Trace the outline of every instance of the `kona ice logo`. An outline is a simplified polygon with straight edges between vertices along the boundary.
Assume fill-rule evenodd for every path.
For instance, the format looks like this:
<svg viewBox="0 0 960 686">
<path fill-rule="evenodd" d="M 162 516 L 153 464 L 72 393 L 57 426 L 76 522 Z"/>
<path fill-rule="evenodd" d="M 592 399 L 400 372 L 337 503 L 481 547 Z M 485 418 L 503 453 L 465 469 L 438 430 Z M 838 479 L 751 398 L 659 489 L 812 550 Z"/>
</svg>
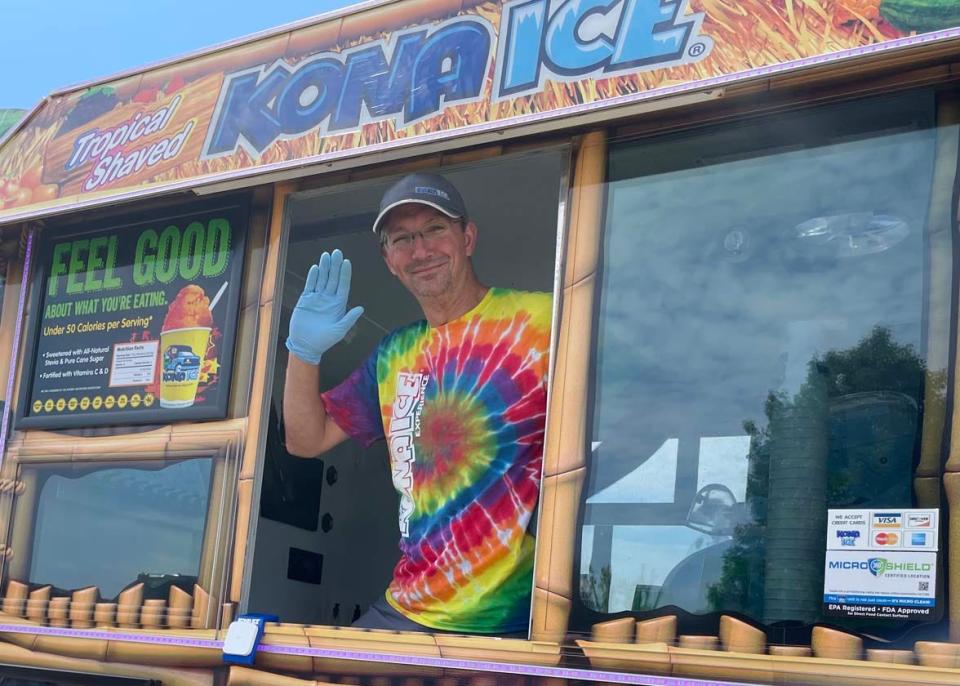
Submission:
<svg viewBox="0 0 960 686">
<path fill-rule="evenodd" d="M 256 159 L 277 140 L 293 139 L 313 131 L 323 134 L 352 131 L 367 123 L 391 120 L 404 127 L 439 113 L 446 107 L 474 102 L 483 97 L 496 34 L 491 24 L 479 16 L 464 16 L 433 25 L 395 32 L 390 38 L 367 43 L 341 52 L 322 52 L 293 65 L 282 60 L 226 75 L 202 154 L 203 158 L 231 155 L 241 148 Z M 514 0 L 503 5 L 493 99 L 504 99 L 541 91 L 545 80 L 567 81 L 639 71 L 699 61 L 708 55 L 713 43 L 698 34 L 704 15 L 687 13 L 687 0 Z"/>
<path fill-rule="evenodd" d="M 836 535 L 842 546 L 849 547 L 855 547 L 857 542 L 861 535 L 860 531 L 856 530 L 837 530 Z"/>
<path fill-rule="evenodd" d="M 601 77 L 701 61 L 711 52 L 712 40 L 698 35 L 704 14 L 687 14 L 687 0 L 568 0 L 558 3 L 547 0 L 516 0 L 505 5 L 501 27 L 502 39 L 498 59 L 499 71 L 495 94 L 499 99 L 540 91 L 547 76 L 556 81 L 572 81 L 590 76 Z"/>
<path fill-rule="evenodd" d="M 388 40 L 378 40 L 340 53 L 319 53 L 291 67 L 284 60 L 231 74 L 225 79 L 203 153 L 204 158 L 234 153 L 240 146 L 255 158 L 277 140 L 295 138 L 314 130 L 331 133 L 354 130 L 366 123 L 393 119 L 405 126 L 438 112 L 444 104 L 464 104 L 480 97 L 489 64 L 494 29 L 483 18 L 455 19 L 428 29 L 418 28 L 396 33 Z"/>
</svg>

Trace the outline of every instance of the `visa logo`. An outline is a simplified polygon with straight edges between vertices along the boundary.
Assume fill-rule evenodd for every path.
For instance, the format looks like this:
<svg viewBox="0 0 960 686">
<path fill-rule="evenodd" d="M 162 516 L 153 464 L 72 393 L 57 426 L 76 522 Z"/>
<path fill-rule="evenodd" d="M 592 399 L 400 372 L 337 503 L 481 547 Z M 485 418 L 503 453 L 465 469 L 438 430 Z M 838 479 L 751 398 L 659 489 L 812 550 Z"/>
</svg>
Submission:
<svg viewBox="0 0 960 686">
<path fill-rule="evenodd" d="M 877 528 L 900 528 L 902 520 L 902 513 L 898 512 L 876 512 L 873 517 L 873 526 Z"/>
</svg>

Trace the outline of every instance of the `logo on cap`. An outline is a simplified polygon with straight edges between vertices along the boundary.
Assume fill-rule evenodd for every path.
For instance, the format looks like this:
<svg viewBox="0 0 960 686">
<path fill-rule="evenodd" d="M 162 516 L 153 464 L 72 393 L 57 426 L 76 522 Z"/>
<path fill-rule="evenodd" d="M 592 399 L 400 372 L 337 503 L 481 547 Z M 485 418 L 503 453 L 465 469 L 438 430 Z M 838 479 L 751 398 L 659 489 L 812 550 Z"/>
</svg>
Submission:
<svg viewBox="0 0 960 686">
<path fill-rule="evenodd" d="M 436 188 L 424 186 L 416 186 L 413 191 L 417 194 L 431 195 L 439 197 L 449 201 L 451 197 L 445 192 Z"/>
</svg>

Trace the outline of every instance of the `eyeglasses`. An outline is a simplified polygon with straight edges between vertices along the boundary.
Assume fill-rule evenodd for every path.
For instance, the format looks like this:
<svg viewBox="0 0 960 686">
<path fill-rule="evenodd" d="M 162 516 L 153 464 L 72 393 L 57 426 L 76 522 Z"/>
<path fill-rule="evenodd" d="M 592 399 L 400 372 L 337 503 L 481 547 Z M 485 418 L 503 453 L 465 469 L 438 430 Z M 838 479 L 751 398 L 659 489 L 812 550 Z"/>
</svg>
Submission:
<svg viewBox="0 0 960 686">
<path fill-rule="evenodd" d="M 450 225 L 437 223 L 415 232 L 399 232 L 389 235 L 384 234 L 382 242 L 386 249 L 399 253 L 408 253 L 412 252 L 415 244 L 415 240 L 418 236 L 423 240 L 425 245 L 431 245 L 445 237 L 448 233 L 450 229 Z"/>
</svg>

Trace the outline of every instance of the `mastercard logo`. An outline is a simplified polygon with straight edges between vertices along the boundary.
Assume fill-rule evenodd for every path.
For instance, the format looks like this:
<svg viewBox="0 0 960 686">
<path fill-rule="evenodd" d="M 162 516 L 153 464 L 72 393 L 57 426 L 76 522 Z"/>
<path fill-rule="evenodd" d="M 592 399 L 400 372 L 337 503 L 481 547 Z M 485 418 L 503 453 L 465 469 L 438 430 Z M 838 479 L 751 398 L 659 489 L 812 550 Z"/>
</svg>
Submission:
<svg viewBox="0 0 960 686">
<path fill-rule="evenodd" d="M 875 539 L 875 543 L 882 546 L 886 545 L 887 546 L 897 545 L 899 542 L 899 536 L 894 533 L 884 532 L 876 533 Z"/>
</svg>

